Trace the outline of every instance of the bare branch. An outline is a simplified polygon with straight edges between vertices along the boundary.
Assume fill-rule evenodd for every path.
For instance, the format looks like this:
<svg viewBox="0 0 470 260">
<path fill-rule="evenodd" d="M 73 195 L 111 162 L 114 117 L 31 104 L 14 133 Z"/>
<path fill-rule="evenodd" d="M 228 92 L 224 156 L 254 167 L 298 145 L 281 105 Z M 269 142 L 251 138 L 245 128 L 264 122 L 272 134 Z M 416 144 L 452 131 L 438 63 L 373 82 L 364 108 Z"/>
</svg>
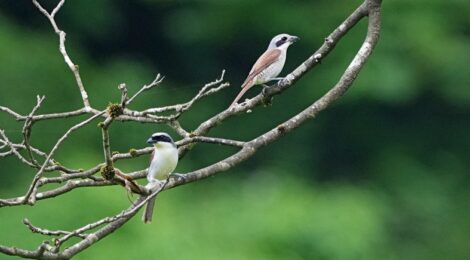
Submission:
<svg viewBox="0 0 470 260">
<path fill-rule="evenodd" d="M 188 144 L 197 143 L 207 143 L 223 145 L 229 146 L 240 147 L 240 148 L 244 146 L 245 142 L 232 140 L 228 139 L 199 136 L 195 136 L 176 142 L 177 146 L 184 146 Z"/>
<path fill-rule="evenodd" d="M 323 96 L 307 108 L 282 124 L 245 144 L 241 150 L 233 155 L 223 160 L 205 168 L 189 173 L 174 179 L 174 182 L 170 182 L 167 188 L 170 188 L 187 183 L 199 180 L 229 169 L 252 156 L 259 148 L 268 144 L 278 139 L 283 135 L 291 131 L 315 116 L 327 107 L 346 92 L 352 84 L 378 41 L 380 28 L 380 1 L 370 0 L 366 0 L 340 27 L 331 36 L 336 41 L 365 15 L 369 16 L 368 30 L 366 38 L 358 52 L 336 85 Z M 282 84 L 293 83 L 300 77 L 314 64 L 315 60 L 309 59 L 287 76 L 288 80 L 280 83 L 275 87 L 280 88 L 289 86 Z M 253 106 L 252 100 L 246 102 L 248 106 Z M 227 111 L 227 110 L 218 115 L 219 116 Z M 257 95 L 254 99 L 260 98 Z M 236 110 L 240 109 L 239 105 Z"/>
<path fill-rule="evenodd" d="M 43 242 L 37 249 L 33 251 L 21 249 L 16 247 L 9 247 L 1 245 L 0 246 L 0 252 L 8 255 L 15 256 L 19 256 L 24 258 L 43 259 L 60 259 L 55 254 L 45 251 L 50 247 L 47 242 Z"/>
<path fill-rule="evenodd" d="M 109 135 L 108 128 L 114 119 L 112 116 L 109 116 L 104 122 L 99 124 L 101 126 L 102 132 L 102 140 L 104 153 L 105 161 L 106 165 L 110 167 L 113 165 L 111 157 L 111 152 L 109 140 Z M 110 113 L 110 108 L 112 105 L 108 108 L 108 113 Z"/>
<path fill-rule="evenodd" d="M 368 14 L 368 8 L 366 5 L 367 0 L 360 6 L 342 23 L 327 37 L 323 45 L 313 54 L 292 72 L 285 77 L 285 79 L 280 81 L 275 85 L 268 88 L 264 92 L 259 94 L 253 98 L 238 105 L 227 109 L 212 117 L 199 125 L 192 133 L 196 135 L 205 135 L 214 127 L 229 118 L 244 113 L 249 110 L 264 103 L 265 100 L 281 93 L 290 87 L 299 79 L 316 65 L 329 54 L 339 40 L 360 20 Z M 192 148 L 189 145 L 180 150 L 180 155 L 183 156 Z"/>
<path fill-rule="evenodd" d="M 33 165 L 38 166 L 38 162 L 34 159 L 33 152 L 31 148 L 29 139 L 31 134 L 31 130 L 33 121 L 32 122 L 32 117 L 39 108 L 44 100 L 45 96 L 39 97 L 41 96 L 37 96 L 37 103 L 35 107 L 32 110 L 25 121 L 22 132 L 24 140 L 24 145 L 27 152 Z"/>
<path fill-rule="evenodd" d="M 105 160 L 107 166 L 111 166 L 113 165 L 111 157 L 111 151 L 109 141 L 109 134 L 107 128 L 104 128 L 103 126 L 102 131 L 103 148 L 104 152 Z"/>
<path fill-rule="evenodd" d="M 149 108 L 142 111 L 136 111 L 125 108 L 137 97 L 147 90 L 159 85 L 163 79 L 159 73 L 154 81 L 144 86 L 129 99 L 126 84 L 120 84 L 121 98 L 120 104 L 110 104 L 106 111 L 98 111 L 90 106 L 77 66 L 72 62 L 65 49 L 65 32 L 61 31 L 55 21 L 55 17 L 66 1 L 60 0 L 50 14 L 36 0 L 32 0 L 33 4 L 48 18 L 54 30 L 59 36 L 59 49 L 66 63 L 73 73 L 80 91 L 84 107 L 70 112 L 34 115 L 41 105 L 43 98 L 38 97 L 37 103 L 26 117 L 9 108 L 0 106 L 0 110 L 23 122 L 23 142 L 16 144 L 11 142 L 3 130 L 0 130 L 0 148 L 7 151 L 0 153 L 0 157 L 15 155 L 22 162 L 34 168 L 39 168 L 34 177 L 29 188 L 24 196 L 7 199 L 0 199 L 0 207 L 27 204 L 34 204 L 36 200 L 51 198 L 81 187 L 94 187 L 120 184 L 126 187 L 129 191 L 141 194 L 134 204 L 117 214 L 82 226 L 72 231 L 60 230 L 50 230 L 34 226 L 26 218 L 23 223 L 33 232 L 48 236 L 58 237 L 53 246 L 46 242 L 41 243 L 36 250 L 26 250 L 0 245 L 0 252 L 17 256 L 42 259 L 69 259 L 118 229 L 134 216 L 143 205 L 164 189 L 168 189 L 205 178 L 227 170 L 250 158 L 262 147 L 270 144 L 316 116 L 344 94 L 350 87 L 365 63 L 377 43 L 380 29 L 380 0 L 367 0 L 327 37 L 322 46 L 283 80 L 272 86 L 253 98 L 231 108 L 223 111 L 201 123 L 194 131 L 186 131 L 177 119 L 183 113 L 191 108 L 196 102 L 229 86 L 228 82 L 223 82 L 225 70 L 218 79 L 203 86 L 197 94 L 187 102 L 170 106 Z M 205 136 L 211 129 L 233 116 L 242 114 L 262 104 L 267 100 L 281 93 L 291 86 L 330 53 L 333 48 L 350 29 L 366 16 L 369 18 L 366 38 L 357 53 L 336 84 L 324 95 L 305 109 L 283 123 L 247 142 L 235 140 Z M 136 184 L 133 180 L 146 177 L 147 169 L 137 171 L 126 174 L 113 166 L 113 162 L 122 159 L 130 158 L 150 153 L 154 148 L 131 149 L 126 153 L 111 154 L 109 129 L 114 120 L 148 123 L 168 124 L 183 138 L 177 142 L 181 157 L 197 143 L 201 142 L 236 147 L 237 151 L 232 155 L 209 166 L 183 174 L 173 174 L 162 186 L 149 190 Z M 69 169 L 54 163 L 53 156 L 60 146 L 73 132 L 99 117 L 104 118 L 104 122 L 100 123 L 105 164 L 101 163 L 86 171 Z M 48 154 L 31 146 L 29 138 L 35 121 L 77 116 L 90 113 L 89 118 L 73 126 L 58 140 Z M 103 171 L 103 166 L 109 167 L 113 174 L 112 178 L 101 177 L 94 174 Z M 72 237 L 77 237 L 81 240 L 62 250 L 59 248 Z M 53 183 L 60 184 L 48 189 L 38 193 L 39 188 Z M 59 171 L 59 176 L 42 176 L 46 171 Z M 34 155 L 46 158 L 41 166 L 36 162 Z M 30 161 L 20 154 L 19 150 L 26 150 Z M 154 115 L 170 111 L 175 112 L 167 116 Z"/>
<path fill-rule="evenodd" d="M 190 133 L 182 127 L 178 120 L 175 119 L 175 120 L 168 122 L 168 125 L 179 135 L 184 138 L 189 137 L 190 135 Z"/>
<path fill-rule="evenodd" d="M 19 154 L 19 150 L 26 149 L 25 145 L 21 144 L 16 144 L 12 143 L 7 139 L 7 141 L 0 139 L 0 143 L 3 143 L 2 148 L 7 145 L 10 149 L 10 151 L 2 153 L 0 153 L 0 157 L 5 157 L 13 154 L 17 156 L 21 161 L 31 167 L 37 169 L 41 167 L 28 161 L 24 157 Z M 47 172 L 56 171 L 60 171 L 66 173 L 73 173 L 80 172 L 79 170 L 71 169 L 65 167 L 57 163 L 51 158 L 50 163 L 49 161 L 50 166 L 46 167 L 44 171 Z M 47 154 L 40 150 L 34 147 L 30 146 L 32 152 L 42 157 L 46 158 Z M 0 136 L 3 138 L 7 138 L 4 131 L 2 135 L 0 132 Z"/>
<path fill-rule="evenodd" d="M 66 118 L 76 116 L 82 115 L 87 113 L 87 109 L 82 108 L 77 110 L 67 112 L 55 113 L 47 114 L 32 116 L 31 119 L 34 122 L 43 120 L 54 119 Z M 23 116 L 15 112 L 8 108 L 0 106 L 0 110 L 4 111 L 14 116 L 17 120 L 21 121 L 25 121 L 27 118 L 27 116 Z M 100 111 L 94 110 L 91 111 L 94 115 Z"/>
<path fill-rule="evenodd" d="M 50 198 L 58 196 L 68 192 L 77 188 L 85 187 L 89 187 L 106 186 L 113 185 L 117 184 L 111 181 L 101 180 L 88 179 L 80 180 L 73 180 L 77 178 L 77 175 L 81 177 L 89 174 L 80 174 L 78 173 L 70 176 L 68 174 L 61 177 L 48 178 L 42 179 L 39 181 L 37 186 L 39 187 L 45 184 L 52 183 L 61 183 L 65 181 L 66 183 L 62 186 L 47 191 L 35 193 L 35 200 L 41 200 Z M 0 199 L 0 207 L 23 205 L 25 200 L 24 196 L 14 198 L 6 199 Z M 135 176 L 141 178 L 144 174 L 140 172 Z M 93 173 L 98 172 L 100 168 L 98 166 Z"/>
<path fill-rule="evenodd" d="M 92 244 L 103 238 L 124 224 L 134 216 L 138 211 L 142 207 L 150 200 L 158 195 L 165 187 L 169 181 L 168 179 L 162 186 L 151 192 L 149 196 L 145 197 L 141 197 L 136 203 L 127 209 L 122 211 L 118 214 L 110 217 L 107 217 L 81 227 L 58 239 L 57 238 L 56 245 L 57 249 L 66 241 L 72 237 L 85 232 L 96 228 L 106 224 L 106 226 L 89 235 L 81 241 L 64 250 L 61 255 L 68 258 L 82 251 L 88 247 Z"/>
<path fill-rule="evenodd" d="M 53 10 L 50 15 L 53 19 L 55 16 L 58 12 L 65 2 L 65 0 L 61 0 L 58 4 Z"/>
<path fill-rule="evenodd" d="M 6 112 L 7 113 L 13 116 L 14 118 L 15 116 L 15 119 L 19 120 L 24 117 L 10 109 L 10 108 L 2 106 L 0 106 L 0 111 Z"/>
<path fill-rule="evenodd" d="M 79 67 L 73 63 L 68 54 L 65 46 L 66 34 L 64 31 L 60 30 L 55 21 L 55 16 L 65 2 L 65 0 L 61 0 L 58 4 L 53 10 L 50 15 L 36 0 L 32 0 L 33 4 L 48 18 L 55 32 L 59 37 L 59 49 L 66 63 L 74 75 L 75 79 L 81 95 L 83 102 L 85 110 L 90 110 L 91 108 L 88 97 L 88 95 L 84 87 L 79 71 Z"/>
<path fill-rule="evenodd" d="M 128 100 L 129 100 L 127 87 L 125 83 L 120 83 L 122 84 L 119 84 L 118 88 L 121 92 L 121 100 L 120 104 L 122 108 L 126 107 Z"/>
<path fill-rule="evenodd" d="M 221 90 L 231 85 L 228 82 L 222 83 L 225 74 L 225 70 L 223 70 L 219 78 L 211 82 L 204 85 L 201 89 L 196 96 L 195 96 L 189 101 L 185 103 L 179 104 L 163 107 L 157 108 L 153 108 L 142 111 L 142 114 L 155 113 L 160 113 L 170 111 L 178 111 L 178 116 L 183 112 L 187 111 L 194 103 L 204 97 L 208 96 Z M 213 87 L 219 85 L 215 88 Z"/>
<path fill-rule="evenodd" d="M 71 232 L 61 230 L 57 230 L 53 231 L 37 227 L 31 224 L 31 223 L 26 217 L 23 221 L 23 225 L 24 223 L 33 233 L 37 233 L 48 236 L 55 236 L 70 235 L 74 235 L 80 238 L 86 238 L 86 235 L 80 234 L 71 234 Z"/>
<path fill-rule="evenodd" d="M 36 187 L 40 187 L 46 184 L 53 183 L 61 183 L 66 182 L 66 184 L 60 187 L 47 191 L 36 193 L 35 200 L 54 197 L 80 187 L 103 186 L 114 185 L 113 181 L 99 180 L 72 180 L 75 179 L 80 179 L 89 177 L 99 171 L 102 165 L 97 165 L 89 170 L 68 174 L 58 177 L 41 178 Z M 177 146 L 183 146 L 192 143 L 201 142 L 238 147 L 243 147 L 244 142 L 221 138 L 205 137 L 197 136 L 181 140 L 176 142 Z M 153 149 L 152 147 L 148 147 L 141 149 L 132 149 L 127 153 L 118 153 L 111 156 L 112 161 L 116 161 L 122 159 L 127 159 L 151 153 Z M 11 206 L 24 204 L 25 196 L 15 198 L 0 200 L 0 207 L 7 206 Z M 146 176 L 146 170 L 142 170 L 132 173 L 126 175 L 135 180 Z"/>
<path fill-rule="evenodd" d="M 96 118 L 102 115 L 105 111 L 100 112 L 102 113 L 97 114 L 82 122 L 75 125 L 68 130 L 56 143 L 52 149 L 49 153 L 44 163 L 36 174 L 29 188 L 24 197 L 24 203 L 27 203 L 34 204 L 35 200 L 34 192 L 37 187 L 37 183 L 41 177 L 47 165 L 47 164 L 55 152 L 63 141 L 68 138 L 71 133 L 76 130 L 92 121 Z"/>
<path fill-rule="evenodd" d="M 207 143 L 223 145 L 236 147 L 240 147 L 240 148 L 244 146 L 245 142 L 228 139 L 220 138 L 209 137 L 197 136 L 193 136 L 177 141 L 176 144 L 179 147 L 194 143 Z M 112 160 L 115 161 L 122 159 L 127 159 L 140 156 L 145 154 L 149 154 L 153 151 L 154 147 L 147 147 L 140 149 L 130 149 L 130 151 L 126 153 L 117 153 L 112 156 Z"/>
<path fill-rule="evenodd" d="M 144 85 L 141 89 L 130 98 L 127 100 L 126 104 L 128 105 L 138 96 L 143 92 L 157 86 L 161 84 L 161 83 L 165 77 L 164 77 L 159 74 L 157 74 L 156 78 L 148 85 Z"/>
<path fill-rule="evenodd" d="M 0 135 L 2 138 L 4 143 L 11 149 L 10 152 L 9 152 L 2 154 L 2 157 L 12 154 L 13 154 L 22 162 L 33 168 L 35 167 L 35 165 L 26 159 L 19 153 L 15 147 L 10 141 L 3 130 L 0 129 Z"/>
</svg>

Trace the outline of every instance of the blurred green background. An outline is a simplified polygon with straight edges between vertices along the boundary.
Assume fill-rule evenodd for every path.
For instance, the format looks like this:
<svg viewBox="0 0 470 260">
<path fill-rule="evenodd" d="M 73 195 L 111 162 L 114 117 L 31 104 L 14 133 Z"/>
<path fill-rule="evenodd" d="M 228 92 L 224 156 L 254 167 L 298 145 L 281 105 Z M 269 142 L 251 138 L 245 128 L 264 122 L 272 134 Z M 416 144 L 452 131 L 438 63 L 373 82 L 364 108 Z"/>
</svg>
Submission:
<svg viewBox="0 0 470 260">
<path fill-rule="evenodd" d="M 470 18 L 470 1 L 459 0 L 441 1 L 437 0 L 419 1 L 391 0 L 383 2 L 383 18 L 380 42 L 349 92 L 320 116 L 258 153 L 248 161 L 224 174 L 165 192 L 159 197 L 155 219 L 151 225 L 143 225 L 138 216 L 113 234 L 79 255 L 78 259 L 190 259 L 470 259 L 470 179 L 469 175 L 470 121 Z M 180 119 L 188 131 L 230 104 L 251 66 L 274 35 L 284 32 L 300 36 L 302 40 L 290 48 L 283 75 L 292 70 L 318 48 L 329 33 L 360 4 L 360 0 L 234 1 L 170 1 L 142 0 L 136 1 L 67 1 L 57 17 L 58 25 L 67 32 L 67 45 L 70 56 L 78 64 L 93 106 L 100 109 L 119 100 L 118 84 L 125 82 L 132 94 L 160 73 L 167 76 L 163 85 L 140 96 L 131 108 L 140 109 L 185 101 L 195 94 L 202 85 L 217 78 L 224 68 L 232 87 L 202 101 Z M 0 1 L 0 104 L 23 114 L 29 113 L 38 94 L 47 96 L 39 113 L 73 110 L 80 107 L 81 100 L 73 78 L 58 51 L 58 40 L 47 20 L 29 1 Z M 72 229 L 102 217 L 116 213 L 130 204 L 122 187 L 77 189 L 58 198 L 38 202 L 35 206 L 0 208 L 0 244 L 34 249 L 44 238 L 28 231 L 21 221 L 26 216 L 33 224 L 52 229 Z M 366 23 L 363 19 L 322 63 L 281 96 L 276 97 L 271 108 L 258 108 L 249 114 L 229 120 L 208 135 L 249 140 L 282 122 L 310 104 L 331 88 L 354 56 L 365 35 Z M 101 133 L 94 123 L 78 132 L 58 150 L 57 159 L 64 165 L 85 169 L 102 162 Z M 0 162 L 0 199 L 23 195 L 35 172 L 13 158 L 2 158 Z M 111 144 L 114 151 L 146 147 L 145 138 L 155 131 L 171 131 L 166 126 L 116 122 L 111 127 Z M 236 151 L 232 148 L 200 144 L 180 162 L 177 171 L 184 173 L 210 164 Z M 64 131 L 82 118 L 41 122 L 33 128 L 32 144 L 47 151 Z M 13 141 L 21 141 L 21 124 L 1 112 L 0 126 Z M 119 161 L 117 167 L 127 171 L 146 168 L 147 158 Z M 50 9 L 56 1 L 41 1 Z M 246 96 L 255 95 L 261 88 L 254 88 Z"/>
</svg>

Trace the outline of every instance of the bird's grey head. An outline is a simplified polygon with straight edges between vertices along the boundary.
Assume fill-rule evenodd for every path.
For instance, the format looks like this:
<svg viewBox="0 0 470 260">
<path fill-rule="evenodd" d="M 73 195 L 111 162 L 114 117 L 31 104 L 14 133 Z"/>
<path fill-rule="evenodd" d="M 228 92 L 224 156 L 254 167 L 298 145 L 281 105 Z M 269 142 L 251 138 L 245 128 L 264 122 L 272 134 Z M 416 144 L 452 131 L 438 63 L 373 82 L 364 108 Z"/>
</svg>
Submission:
<svg viewBox="0 0 470 260">
<path fill-rule="evenodd" d="M 158 132 L 153 134 L 152 135 L 147 141 L 147 143 L 151 144 L 164 143 L 168 143 L 173 145 L 174 146 L 176 145 L 171 137 L 171 136 L 166 133 L 162 132 Z"/>
<path fill-rule="evenodd" d="M 289 46 L 293 43 L 299 40 L 300 38 L 296 36 L 294 36 L 287 34 L 283 33 L 285 34 L 280 34 L 275 36 L 271 41 L 269 45 L 268 49 L 277 48 L 281 47 L 282 46 L 288 47 Z"/>
</svg>

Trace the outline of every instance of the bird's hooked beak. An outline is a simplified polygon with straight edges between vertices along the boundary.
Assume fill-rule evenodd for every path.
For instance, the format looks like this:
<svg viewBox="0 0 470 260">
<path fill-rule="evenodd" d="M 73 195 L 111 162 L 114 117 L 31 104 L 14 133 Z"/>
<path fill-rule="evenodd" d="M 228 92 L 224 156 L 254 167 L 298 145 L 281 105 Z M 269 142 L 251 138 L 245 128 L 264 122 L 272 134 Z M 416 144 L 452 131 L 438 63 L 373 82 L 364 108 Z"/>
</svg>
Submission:
<svg viewBox="0 0 470 260">
<path fill-rule="evenodd" d="M 300 38 L 296 36 L 291 36 L 289 39 L 290 42 L 293 43 L 298 41 L 299 39 L 300 41 Z"/>
<path fill-rule="evenodd" d="M 153 139 L 152 138 L 151 136 L 147 141 L 148 144 L 155 144 L 157 141 Z"/>
</svg>

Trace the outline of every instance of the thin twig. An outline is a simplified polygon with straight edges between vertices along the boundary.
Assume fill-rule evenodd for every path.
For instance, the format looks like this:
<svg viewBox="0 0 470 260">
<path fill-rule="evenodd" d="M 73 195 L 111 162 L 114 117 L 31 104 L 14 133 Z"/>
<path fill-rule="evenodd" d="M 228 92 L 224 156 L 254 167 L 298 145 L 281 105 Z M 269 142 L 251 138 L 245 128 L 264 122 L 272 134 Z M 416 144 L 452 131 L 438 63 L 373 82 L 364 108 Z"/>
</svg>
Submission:
<svg viewBox="0 0 470 260">
<path fill-rule="evenodd" d="M 156 113 L 160 113 L 170 111 L 175 111 L 180 114 L 185 111 L 186 111 L 197 101 L 203 98 L 219 91 L 231 85 L 228 82 L 222 83 L 223 79 L 224 81 L 225 70 L 222 70 L 221 76 L 217 79 L 204 85 L 199 91 L 192 99 L 187 102 L 180 104 L 172 105 L 164 107 L 154 108 L 148 109 L 141 112 L 143 114 Z M 214 88 L 217 84 L 218 86 Z"/>
<path fill-rule="evenodd" d="M 37 233 L 48 236 L 58 236 L 69 235 L 72 233 L 67 231 L 61 230 L 54 230 L 54 231 L 41 228 L 35 226 L 29 221 L 30 220 L 26 218 L 24 219 L 23 220 L 23 224 L 25 224 L 33 233 Z M 86 238 L 86 235 L 82 234 L 73 234 L 73 235 L 83 239 Z"/>
<path fill-rule="evenodd" d="M 168 122 L 168 125 L 179 135 L 184 138 L 186 138 L 190 136 L 190 133 L 182 127 L 178 120 L 176 118 L 175 120 Z"/>
<path fill-rule="evenodd" d="M 121 92 L 121 100 L 120 104 L 122 108 L 125 108 L 129 100 L 127 87 L 125 83 L 120 83 L 122 84 L 119 84 L 118 88 Z"/>
<path fill-rule="evenodd" d="M 151 192 L 147 197 L 143 197 L 129 208 L 120 212 L 119 214 L 109 217 L 104 218 L 92 223 L 86 225 L 72 231 L 69 234 L 57 239 L 56 244 L 58 248 L 66 241 L 76 234 L 81 234 L 89 230 L 96 228 L 105 224 L 109 224 L 121 219 L 124 219 L 126 223 L 132 216 L 136 214 L 138 210 L 142 207 L 150 200 L 158 195 L 165 187 L 169 182 L 168 178 L 163 185 L 157 189 Z M 88 236 L 99 236 L 100 232 L 98 231 Z M 68 251 L 64 250 L 64 254 Z"/>
<path fill-rule="evenodd" d="M 17 113 L 9 108 L 8 107 L 0 106 L 0 111 L 2 111 L 7 113 L 13 116 L 14 117 L 16 118 L 14 119 L 20 120 L 22 118 L 26 118 L 21 115 Z"/>
<path fill-rule="evenodd" d="M 89 123 L 95 119 L 96 118 L 102 115 L 105 111 L 102 111 L 101 113 L 94 115 L 88 119 L 77 124 L 70 128 L 56 143 L 52 149 L 49 153 L 44 163 L 36 174 L 28 190 L 25 195 L 24 203 L 27 203 L 34 204 L 35 200 L 34 191 L 37 187 L 37 183 L 41 177 L 47 164 L 55 152 L 65 139 L 67 139 L 72 132 Z"/>
<path fill-rule="evenodd" d="M 29 161 L 20 154 L 15 147 L 8 138 L 5 133 L 4 130 L 0 129 L 0 135 L 5 143 L 9 146 L 10 150 L 10 152 L 2 154 L 3 155 L 2 157 L 6 156 L 10 154 L 14 154 L 18 159 L 27 165 L 34 168 L 35 166 L 34 164 Z"/>
<path fill-rule="evenodd" d="M 66 50 L 65 44 L 66 38 L 66 34 L 64 31 L 60 30 L 55 21 L 55 16 L 64 4 L 66 0 L 61 0 L 53 10 L 50 15 L 36 0 L 32 0 L 33 4 L 47 17 L 51 24 L 54 29 L 55 33 L 59 36 L 59 49 L 67 65 L 74 75 L 75 79 L 81 95 L 83 102 L 85 110 L 90 110 L 91 108 L 88 97 L 88 95 L 84 87 L 79 71 L 79 67 L 73 63 Z"/>
<path fill-rule="evenodd" d="M 33 152 L 30 145 L 30 137 L 32 129 L 32 123 L 33 125 L 32 116 L 34 115 L 41 105 L 45 97 L 45 96 L 39 97 L 41 96 L 37 96 L 37 102 L 36 106 L 32 109 L 31 113 L 27 116 L 27 118 L 25 121 L 22 132 L 23 136 L 24 144 L 26 150 L 29 156 L 30 160 L 33 165 L 38 166 L 38 162 L 34 159 Z"/>
<path fill-rule="evenodd" d="M 157 86 L 161 84 L 165 77 L 160 75 L 161 74 L 157 74 L 156 78 L 149 84 L 144 86 L 130 98 L 127 100 L 126 105 L 128 105 L 138 96 L 143 92 Z"/>
<path fill-rule="evenodd" d="M 19 150 L 27 149 L 24 144 L 19 144 L 11 143 L 7 138 L 7 142 L 3 140 L 0 140 L 1 143 L 3 143 L 2 147 L 5 146 L 9 146 L 10 151 L 2 153 L 0 153 L 0 157 L 5 157 L 11 155 L 15 155 L 24 163 L 33 168 L 38 169 L 41 167 L 39 165 L 33 164 L 25 159 L 20 153 L 19 155 Z M 50 166 L 46 167 L 44 171 L 47 172 L 56 171 L 60 171 L 66 173 L 73 173 L 80 172 L 80 170 L 73 169 L 67 168 L 63 166 L 58 164 L 52 158 L 49 162 Z M 32 152 L 42 157 L 46 158 L 48 154 L 32 146 L 30 146 Z M 0 132 L 0 136 L 6 138 L 5 133 L 1 134 Z"/>
</svg>

